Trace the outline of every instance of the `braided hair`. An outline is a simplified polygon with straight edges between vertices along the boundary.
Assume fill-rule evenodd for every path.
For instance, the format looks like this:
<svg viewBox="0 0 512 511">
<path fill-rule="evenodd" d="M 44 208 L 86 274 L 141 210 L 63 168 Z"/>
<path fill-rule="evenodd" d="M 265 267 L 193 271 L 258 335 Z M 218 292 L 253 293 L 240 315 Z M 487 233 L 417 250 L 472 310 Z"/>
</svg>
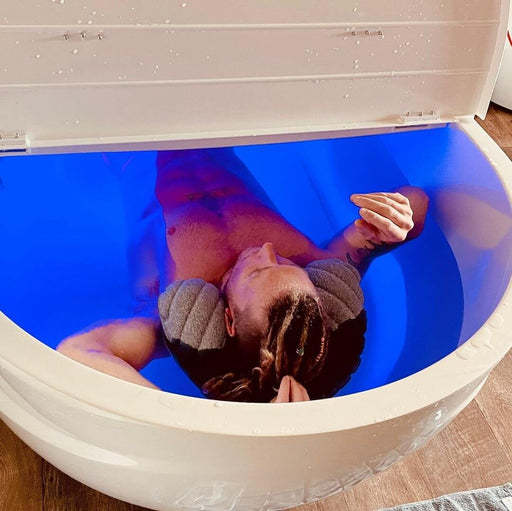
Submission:
<svg viewBox="0 0 512 511">
<path fill-rule="evenodd" d="M 303 293 L 288 293 L 278 297 L 267 309 L 268 325 L 265 332 L 257 337 L 260 343 L 259 362 L 244 373 L 230 373 L 212 378 L 203 385 L 202 390 L 206 397 L 221 400 L 252 402 L 269 402 L 276 394 L 282 378 L 287 375 L 293 376 L 298 382 L 305 386 L 317 377 L 322 369 L 328 350 L 328 341 L 321 309 L 319 303 L 310 295 Z"/>
</svg>

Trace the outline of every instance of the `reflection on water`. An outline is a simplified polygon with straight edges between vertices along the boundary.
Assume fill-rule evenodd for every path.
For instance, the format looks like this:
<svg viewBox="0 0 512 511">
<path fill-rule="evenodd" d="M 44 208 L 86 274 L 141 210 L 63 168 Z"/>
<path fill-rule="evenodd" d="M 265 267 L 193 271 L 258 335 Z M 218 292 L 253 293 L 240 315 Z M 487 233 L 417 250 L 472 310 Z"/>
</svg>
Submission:
<svg viewBox="0 0 512 511">
<path fill-rule="evenodd" d="M 2 283 L 0 290 L 0 309 L 31 334 L 53 348 L 63 338 L 97 320 L 130 316 L 133 296 L 133 276 L 137 264 L 158 264 L 149 253 L 134 264 L 129 251 L 150 232 L 164 228 L 161 212 L 154 204 L 155 152 L 17 157 L 0 159 L 0 222 Z M 414 133 L 236 148 L 235 152 L 250 170 L 255 180 L 251 186 L 263 188 L 269 200 L 289 222 L 320 245 L 357 217 L 357 208 L 348 201 L 349 194 L 389 190 L 407 184 L 425 186 L 429 193 L 444 183 L 420 179 L 435 172 L 445 147 L 441 142 L 450 138 L 450 128 Z M 372 388 L 399 379 L 430 365 L 452 351 L 459 344 L 463 315 L 463 294 L 459 271 L 451 249 L 433 217 L 429 216 L 423 233 L 420 238 L 374 261 L 363 280 L 369 325 L 361 367 L 340 395 Z M 196 396 L 201 395 L 170 357 L 152 362 L 142 373 L 165 390 Z M 424 163 L 422 173 L 415 167 L 415 175 L 404 175 L 400 149 L 410 151 L 412 143 L 437 147 L 440 153 Z"/>
</svg>

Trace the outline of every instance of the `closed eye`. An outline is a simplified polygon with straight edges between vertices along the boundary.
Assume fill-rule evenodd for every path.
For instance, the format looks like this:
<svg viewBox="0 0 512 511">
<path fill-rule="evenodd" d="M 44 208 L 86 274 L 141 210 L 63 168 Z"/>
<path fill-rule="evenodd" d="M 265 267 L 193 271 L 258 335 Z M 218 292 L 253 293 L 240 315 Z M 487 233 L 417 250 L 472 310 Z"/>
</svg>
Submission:
<svg viewBox="0 0 512 511">
<path fill-rule="evenodd" d="M 272 268 L 277 268 L 280 266 L 291 266 L 296 267 L 296 265 L 292 263 L 285 262 L 279 264 L 281 265 L 275 266 L 274 265 L 256 269 L 249 273 L 249 277 L 260 273 L 265 270 Z"/>
<path fill-rule="evenodd" d="M 259 268 L 255 270 L 252 271 L 248 276 L 250 277 L 257 274 L 261 273 L 264 270 L 269 268 L 271 267 L 265 267 L 263 268 Z"/>
</svg>

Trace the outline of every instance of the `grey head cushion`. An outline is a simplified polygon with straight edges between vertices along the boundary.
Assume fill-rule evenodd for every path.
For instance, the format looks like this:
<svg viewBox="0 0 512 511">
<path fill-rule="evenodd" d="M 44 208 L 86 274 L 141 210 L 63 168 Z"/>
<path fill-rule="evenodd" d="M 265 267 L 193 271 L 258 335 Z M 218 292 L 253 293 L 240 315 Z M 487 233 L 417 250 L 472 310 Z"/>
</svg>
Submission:
<svg viewBox="0 0 512 511">
<path fill-rule="evenodd" d="M 192 348 L 199 350 L 222 348 L 225 342 L 226 334 L 224 323 L 224 315 L 225 305 L 217 287 L 198 278 L 186 280 L 179 280 L 172 283 L 158 299 L 158 306 L 163 328 L 168 339 L 178 339 Z"/>
<path fill-rule="evenodd" d="M 336 330 L 339 325 L 358 316 L 363 308 L 364 298 L 360 283 L 361 278 L 359 273 L 353 266 L 338 259 L 331 258 L 327 259 L 314 261 L 305 268 L 311 281 L 315 286 L 320 297 L 325 312 L 331 322 L 329 326 L 332 330 Z"/>
<path fill-rule="evenodd" d="M 191 279 L 174 281 L 158 299 L 158 308 L 167 346 L 180 365 L 199 388 L 212 377 L 242 370 L 242 361 L 235 355 L 232 344 L 226 333 L 224 319 L 225 303 L 217 288 L 201 279 Z M 327 319 L 327 326 L 331 331 L 331 340 L 329 344 L 329 352 L 336 353 L 344 347 L 340 345 L 331 351 L 332 342 L 339 344 L 348 344 L 347 335 L 353 336 L 354 324 L 361 325 L 355 329 L 360 333 L 355 356 L 349 357 L 351 361 L 343 357 L 344 363 L 349 365 L 348 379 L 344 374 L 342 379 L 345 384 L 359 363 L 359 356 L 364 344 L 364 332 L 366 328 L 366 316 L 363 309 L 364 299 L 360 284 L 360 275 L 351 265 L 335 258 L 311 262 L 305 269 L 319 293 Z M 319 382 L 316 397 L 327 397 L 324 390 L 328 387 L 336 386 L 329 377 L 329 382 Z M 331 373 L 341 367 L 340 360 L 334 360 Z M 345 338 L 339 342 L 335 339 L 340 336 Z"/>
</svg>

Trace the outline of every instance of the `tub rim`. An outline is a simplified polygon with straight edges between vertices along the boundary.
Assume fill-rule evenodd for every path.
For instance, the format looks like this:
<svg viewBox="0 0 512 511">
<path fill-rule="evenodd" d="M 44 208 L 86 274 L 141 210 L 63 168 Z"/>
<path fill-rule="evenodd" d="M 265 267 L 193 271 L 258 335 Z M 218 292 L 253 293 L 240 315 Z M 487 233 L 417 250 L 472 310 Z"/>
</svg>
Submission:
<svg viewBox="0 0 512 511">
<path fill-rule="evenodd" d="M 308 402 L 273 404 L 222 402 L 174 394 L 144 387 L 109 376 L 66 357 L 36 339 L 0 312 L 0 372 L 15 369 L 34 378 L 67 398 L 81 402 L 107 413 L 117 415 L 120 420 L 130 420 L 151 425 L 203 433 L 242 436 L 295 436 L 326 433 L 368 426 L 398 418 L 439 402 L 478 380 L 482 380 L 507 353 L 512 346 L 512 317 L 509 303 L 512 295 L 511 279 L 497 307 L 475 334 L 453 352 L 430 366 L 407 377 L 379 387 L 355 394 Z M 502 183 L 510 201 L 512 191 L 512 163 L 497 145 L 473 119 L 460 119 L 460 126 L 483 151 L 484 155 L 492 154 L 491 164 Z"/>
</svg>

